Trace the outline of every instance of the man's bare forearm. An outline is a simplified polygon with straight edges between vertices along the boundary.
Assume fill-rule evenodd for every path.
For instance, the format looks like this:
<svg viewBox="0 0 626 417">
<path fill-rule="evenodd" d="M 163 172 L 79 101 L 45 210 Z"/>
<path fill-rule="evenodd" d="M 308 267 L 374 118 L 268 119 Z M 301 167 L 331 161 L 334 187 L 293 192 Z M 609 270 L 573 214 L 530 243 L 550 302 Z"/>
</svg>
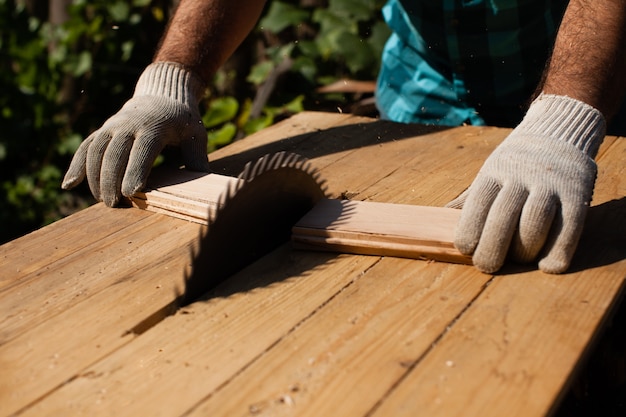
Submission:
<svg viewBox="0 0 626 417">
<path fill-rule="evenodd" d="M 156 62 L 170 61 L 180 63 L 197 74 L 207 83 L 215 72 L 231 55 L 254 27 L 264 7 L 265 0 L 181 0 L 154 60 Z"/>
<path fill-rule="evenodd" d="M 555 43 L 553 55 L 548 67 L 542 91 L 547 94 L 567 95 L 591 105 L 599 110 L 608 118 L 612 117 L 618 109 L 626 93 L 626 55 L 624 51 L 626 44 L 626 0 L 571 0 L 566 11 Z"/>
</svg>

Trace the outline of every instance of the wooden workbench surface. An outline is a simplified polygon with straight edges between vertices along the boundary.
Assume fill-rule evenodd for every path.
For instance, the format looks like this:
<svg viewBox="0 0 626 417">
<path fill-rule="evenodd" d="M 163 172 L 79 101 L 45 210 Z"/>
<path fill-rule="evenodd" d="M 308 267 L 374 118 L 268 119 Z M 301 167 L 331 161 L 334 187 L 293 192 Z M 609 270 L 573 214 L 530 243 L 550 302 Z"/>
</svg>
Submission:
<svg viewBox="0 0 626 417">
<path fill-rule="evenodd" d="M 206 226 L 135 208 L 110 209 L 98 204 L 0 247 L 0 415 L 179 416 L 289 415 L 332 416 L 544 416 L 552 410 L 590 345 L 617 304 L 626 276 L 626 171 L 626 139 L 608 137 L 598 156 L 599 173 L 593 205 L 571 272 L 558 276 L 541 273 L 534 268 L 508 265 L 498 275 L 484 275 L 470 266 L 396 258 L 298 251 L 286 244 L 220 285 L 206 299 L 169 315 L 172 302 L 181 293 L 199 233 Z M 290 150 L 310 158 L 321 171 L 333 196 L 360 200 L 441 206 L 467 188 L 486 157 L 507 134 L 507 129 L 472 127 L 440 128 L 395 124 L 341 114 L 303 113 L 211 154 L 212 168 L 219 174 L 236 175 L 246 162 L 271 151 Z"/>
</svg>

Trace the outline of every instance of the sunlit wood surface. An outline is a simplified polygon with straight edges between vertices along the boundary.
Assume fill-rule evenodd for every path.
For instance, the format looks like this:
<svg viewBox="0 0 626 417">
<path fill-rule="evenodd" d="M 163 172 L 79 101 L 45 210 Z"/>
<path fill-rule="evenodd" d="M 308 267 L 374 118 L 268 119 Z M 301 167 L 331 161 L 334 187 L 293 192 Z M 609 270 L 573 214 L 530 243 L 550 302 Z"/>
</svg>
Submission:
<svg viewBox="0 0 626 417">
<path fill-rule="evenodd" d="M 508 265 L 497 275 L 482 274 L 471 266 L 397 258 L 294 250 L 288 243 L 216 287 L 204 300 L 173 312 L 174 300 L 182 292 L 198 236 L 206 226 L 137 208 L 110 209 L 98 204 L 0 247 L 0 415 L 173 416 L 297 415 L 302 416 L 545 416 L 555 406 L 580 362 L 617 303 L 626 275 L 626 167 L 626 139 L 611 137 L 604 142 L 598 158 L 599 176 L 585 232 L 569 273 L 549 276 L 530 266 Z M 505 138 L 509 130 L 489 127 L 438 128 L 395 124 L 341 114 L 303 113 L 211 154 L 212 168 L 219 174 L 236 176 L 246 162 L 275 151 L 288 150 L 307 156 L 320 169 L 332 196 L 371 201 L 441 207 L 466 189 L 489 153 Z"/>
</svg>

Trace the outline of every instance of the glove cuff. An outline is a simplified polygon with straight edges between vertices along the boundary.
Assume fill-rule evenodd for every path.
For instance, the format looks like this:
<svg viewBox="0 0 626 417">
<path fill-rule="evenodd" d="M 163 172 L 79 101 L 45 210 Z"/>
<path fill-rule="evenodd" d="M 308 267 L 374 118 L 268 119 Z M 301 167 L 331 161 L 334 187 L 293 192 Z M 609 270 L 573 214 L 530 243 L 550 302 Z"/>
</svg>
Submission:
<svg viewBox="0 0 626 417">
<path fill-rule="evenodd" d="M 197 106 L 202 98 L 205 91 L 205 87 L 201 78 L 179 64 L 170 62 L 157 62 L 149 65 L 141 75 L 136 85 L 133 97 L 144 96 L 155 96 L 168 97 L 189 106 Z"/>
<path fill-rule="evenodd" d="M 590 157 L 594 159 L 606 133 L 606 122 L 604 116 L 595 108 L 581 101 L 565 96 L 541 94 L 531 105 L 525 117 L 516 129 L 527 135 L 542 135 L 571 144 Z"/>
</svg>

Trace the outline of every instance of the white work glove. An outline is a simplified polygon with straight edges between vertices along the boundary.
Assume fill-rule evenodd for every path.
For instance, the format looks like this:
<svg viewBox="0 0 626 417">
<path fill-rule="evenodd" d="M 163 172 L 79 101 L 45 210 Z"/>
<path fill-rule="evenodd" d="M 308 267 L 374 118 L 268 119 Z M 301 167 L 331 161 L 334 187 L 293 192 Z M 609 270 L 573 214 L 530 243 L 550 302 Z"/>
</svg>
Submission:
<svg viewBox="0 0 626 417">
<path fill-rule="evenodd" d="M 144 187 L 155 159 L 166 146 L 180 146 L 185 167 L 197 171 L 209 171 L 207 152 L 207 132 L 201 121 L 198 106 L 204 92 L 204 85 L 200 78 L 176 63 L 160 62 L 148 66 L 138 80 L 133 97 L 123 106 L 119 112 L 107 120 L 100 129 L 91 134 L 80 146 L 75 154 L 62 184 L 63 189 L 75 188 L 86 176 L 91 191 L 95 198 L 112 207 L 118 204 L 121 194 L 130 197 Z"/>
<path fill-rule="evenodd" d="M 594 159 L 605 134 L 606 124 L 601 112 L 582 102 L 565 96 L 540 95 L 532 104 L 523 120 L 488 158 L 466 193 L 450 203 L 449 207 L 464 207 L 456 230 L 455 245 L 463 254 L 472 255 L 474 265 L 483 272 L 492 273 L 501 268 L 508 253 L 513 261 L 528 263 L 539 257 L 539 268 L 546 273 L 562 273 L 568 268 L 579 240 L 592 195 L 597 172 Z"/>
</svg>

